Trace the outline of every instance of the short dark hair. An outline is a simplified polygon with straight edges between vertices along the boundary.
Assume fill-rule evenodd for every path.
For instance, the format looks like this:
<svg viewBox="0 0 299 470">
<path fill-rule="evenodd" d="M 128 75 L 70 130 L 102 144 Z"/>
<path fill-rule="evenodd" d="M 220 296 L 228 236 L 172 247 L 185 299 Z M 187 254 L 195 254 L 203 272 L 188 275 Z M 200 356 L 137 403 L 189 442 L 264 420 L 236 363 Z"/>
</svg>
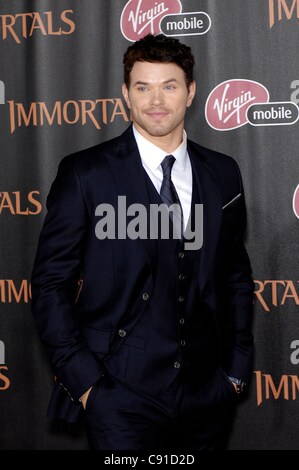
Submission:
<svg viewBox="0 0 299 470">
<path fill-rule="evenodd" d="M 128 47 L 128 48 L 124 55 L 123 61 L 124 67 L 124 82 L 129 89 L 130 83 L 130 74 L 135 62 L 169 63 L 173 63 L 179 66 L 184 71 L 186 83 L 188 89 L 193 79 L 194 57 L 189 46 L 182 44 L 178 39 L 165 36 L 162 34 L 157 35 L 149 34 Z"/>
</svg>

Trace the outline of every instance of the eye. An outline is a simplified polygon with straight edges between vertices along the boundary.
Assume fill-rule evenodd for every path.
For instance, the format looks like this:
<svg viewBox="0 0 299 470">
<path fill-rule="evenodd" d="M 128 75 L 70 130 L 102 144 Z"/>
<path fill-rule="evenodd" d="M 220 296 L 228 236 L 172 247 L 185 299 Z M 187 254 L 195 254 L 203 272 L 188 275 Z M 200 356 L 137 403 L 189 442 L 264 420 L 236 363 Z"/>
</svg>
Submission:
<svg viewBox="0 0 299 470">
<path fill-rule="evenodd" d="M 148 91 L 146 90 L 148 89 L 144 86 L 138 86 L 137 89 L 137 91 L 142 92 Z"/>
<path fill-rule="evenodd" d="M 173 85 L 166 85 L 165 88 L 166 90 L 170 90 L 171 91 L 175 89 L 175 86 Z"/>
</svg>

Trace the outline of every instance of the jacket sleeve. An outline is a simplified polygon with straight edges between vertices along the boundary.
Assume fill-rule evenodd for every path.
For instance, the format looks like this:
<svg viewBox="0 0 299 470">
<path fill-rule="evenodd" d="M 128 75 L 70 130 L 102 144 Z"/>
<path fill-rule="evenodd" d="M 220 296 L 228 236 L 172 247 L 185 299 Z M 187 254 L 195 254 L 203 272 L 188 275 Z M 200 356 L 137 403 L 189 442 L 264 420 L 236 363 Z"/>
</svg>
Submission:
<svg viewBox="0 0 299 470">
<path fill-rule="evenodd" d="M 31 280 L 32 290 L 32 310 L 42 342 L 48 351 L 54 373 L 61 384 L 69 394 L 73 400 L 79 399 L 82 394 L 104 374 L 104 369 L 100 362 L 87 347 L 81 334 L 74 313 L 75 300 L 78 290 L 78 281 L 81 273 L 82 257 L 89 218 L 73 158 L 67 157 L 60 164 L 56 178 L 51 188 L 47 201 L 48 210 L 40 236 Z"/>
<path fill-rule="evenodd" d="M 244 245 L 244 234 L 246 227 L 246 210 L 244 192 L 241 176 L 238 166 L 236 165 L 239 177 L 241 197 L 237 219 L 234 224 L 236 228 L 232 242 L 232 248 L 230 252 L 230 269 L 228 274 L 229 302 L 229 306 L 232 322 L 233 348 L 231 352 L 228 368 L 228 375 L 249 381 L 252 372 L 253 354 L 253 339 L 252 328 L 253 306 L 254 284 L 251 275 L 251 267 L 249 258 Z"/>
</svg>

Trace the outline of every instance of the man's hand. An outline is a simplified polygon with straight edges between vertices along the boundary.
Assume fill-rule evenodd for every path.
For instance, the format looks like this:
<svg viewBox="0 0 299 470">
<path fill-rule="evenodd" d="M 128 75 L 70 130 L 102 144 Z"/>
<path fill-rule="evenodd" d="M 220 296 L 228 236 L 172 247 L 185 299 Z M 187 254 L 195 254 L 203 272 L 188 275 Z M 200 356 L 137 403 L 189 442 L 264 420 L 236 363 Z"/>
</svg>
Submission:
<svg viewBox="0 0 299 470">
<path fill-rule="evenodd" d="M 80 398 L 80 400 L 85 411 L 86 408 L 86 405 L 90 391 L 91 391 L 92 387 L 90 387 Z"/>
</svg>

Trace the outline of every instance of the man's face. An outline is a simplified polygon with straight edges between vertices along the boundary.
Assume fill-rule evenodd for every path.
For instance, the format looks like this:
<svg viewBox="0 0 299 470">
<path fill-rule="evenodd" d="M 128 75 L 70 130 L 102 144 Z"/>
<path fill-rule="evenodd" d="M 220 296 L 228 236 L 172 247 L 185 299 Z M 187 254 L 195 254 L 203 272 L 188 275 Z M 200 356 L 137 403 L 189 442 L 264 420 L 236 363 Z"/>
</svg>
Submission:
<svg viewBox="0 0 299 470">
<path fill-rule="evenodd" d="M 155 143 L 161 139 L 174 138 L 174 140 L 181 139 L 184 123 L 184 117 L 186 112 L 186 108 L 190 106 L 193 100 L 195 92 L 195 83 L 192 82 L 188 91 L 183 70 L 174 63 L 160 63 L 136 62 L 133 67 L 130 76 L 131 80 L 129 90 L 124 83 L 122 89 L 124 98 L 131 112 L 132 119 L 138 131 L 149 140 Z"/>
</svg>

